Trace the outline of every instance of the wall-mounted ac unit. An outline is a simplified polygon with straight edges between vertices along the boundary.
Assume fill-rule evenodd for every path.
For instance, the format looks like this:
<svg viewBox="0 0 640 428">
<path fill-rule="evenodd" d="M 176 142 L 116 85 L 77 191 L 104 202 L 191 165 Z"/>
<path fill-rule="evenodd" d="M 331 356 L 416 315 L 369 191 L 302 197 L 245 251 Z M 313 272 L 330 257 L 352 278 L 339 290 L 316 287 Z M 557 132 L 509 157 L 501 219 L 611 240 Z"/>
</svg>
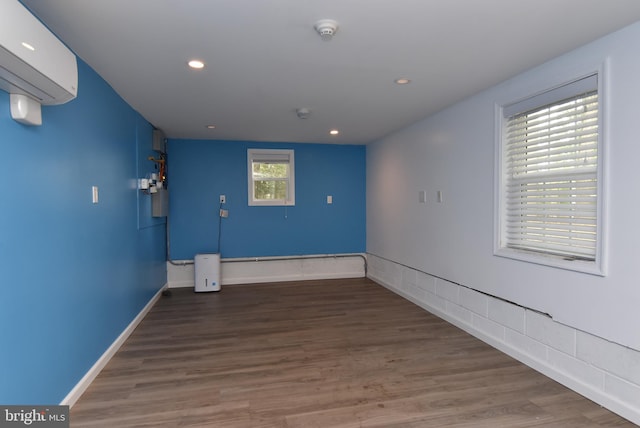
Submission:
<svg viewBox="0 0 640 428">
<path fill-rule="evenodd" d="M 64 104 L 77 96 L 78 78 L 76 56 L 51 32 L 17 0 L 1 0 L 0 5 L 0 88 L 12 94 L 26 95 L 42 105 Z"/>
</svg>

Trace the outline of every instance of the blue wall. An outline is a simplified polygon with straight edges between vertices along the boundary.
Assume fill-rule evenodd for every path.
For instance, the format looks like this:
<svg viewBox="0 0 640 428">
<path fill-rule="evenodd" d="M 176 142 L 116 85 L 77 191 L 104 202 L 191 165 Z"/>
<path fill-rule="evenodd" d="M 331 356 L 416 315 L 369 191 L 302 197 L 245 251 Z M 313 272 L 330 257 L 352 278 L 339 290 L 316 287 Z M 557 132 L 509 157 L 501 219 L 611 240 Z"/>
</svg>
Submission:
<svg viewBox="0 0 640 428">
<path fill-rule="evenodd" d="M 166 281 L 165 254 L 165 229 L 163 221 L 149 220 L 149 196 L 142 195 L 134 188 L 135 178 L 153 170 L 153 164 L 145 159 L 151 154 L 151 126 L 134 111 L 87 65 L 79 60 L 79 97 L 65 105 L 43 107 L 43 126 L 28 127 L 11 120 L 8 93 L 0 91 L 0 325 L 0 404 L 56 404 L 63 399 Z M 94 185 L 99 187 L 99 204 L 92 204 L 90 188 Z"/>
<path fill-rule="evenodd" d="M 216 252 L 218 248 L 219 194 L 226 194 L 229 217 L 222 220 L 221 252 L 222 258 L 347 253 L 365 252 L 366 217 L 365 190 L 365 146 L 349 146 L 316 144 L 262 143 L 227 141 L 168 140 L 171 256 L 175 260 L 192 259 L 196 253 Z M 266 148 L 293 149 L 295 153 L 296 206 L 280 207 L 248 206 L 247 148 Z M 326 204 L 326 195 L 333 195 L 333 205 Z"/>
</svg>

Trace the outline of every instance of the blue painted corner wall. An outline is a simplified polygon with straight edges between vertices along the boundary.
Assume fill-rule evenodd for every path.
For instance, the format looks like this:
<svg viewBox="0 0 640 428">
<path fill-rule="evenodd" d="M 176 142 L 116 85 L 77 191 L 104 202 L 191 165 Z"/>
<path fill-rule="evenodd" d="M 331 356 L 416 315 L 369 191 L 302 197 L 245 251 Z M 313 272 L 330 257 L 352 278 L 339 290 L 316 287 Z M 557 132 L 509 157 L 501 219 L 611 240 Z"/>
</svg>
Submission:
<svg viewBox="0 0 640 428">
<path fill-rule="evenodd" d="M 79 59 L 79 97 L 65 105 L 42 107 L 43 125 L 38 127 L 24 126 L 10 119 L 9 94 L 0 90 L 0 339 L 0 404 L 56 404 L 61 402 L 104 352 L 166 282 L 164 220 L 150 219 L 148 196 L 135 189 L 135 179 L 153 171 L 153 163 L 146 160 L 151 154 L 151 125 L 129 106 L 89 67 Z M 92 186 L 99 186 L 99 203 L 92 204 Z"/>
<path fill-rule="evenodd" d="M 170 232 L 171 258 L 177 260 L 193 260 L 195 253 L 218 252 L 219 208 L 219 195 L 226 195 L 225 209 L 229 210 L 229 217 L 221 220 L 220 249 L 223 258 L 328 254 L 363 253 L 366 247 L 366 189 L 366 146 L 292 143 L 263 143 L 232 141 L 170 140 L 168 144 L 170 207 Z M 293 149 L 295 154 L 295 206 L 281 207 L 248 206 L 247 151 L 251 148 Z M 333 204 L 327 204 L 327 195 L 333 196 Z"/>
<path fill-rule="evenodd" d="M 8 93 L 0 91 L 0 297 L 0 404 L 59 404 L 166 282 L 166 219 L 151 217 L 151 198 L 135 188 L 137 179 L 157 171 L 148 157 L 158 155 L 151 150 L 152 126 L 118 96 L 112 88 L 86 64 L 79 60 L 79 98 L 61 106 L 42 106 L 43 125 L 31 128 L 11 120 Z M 315 144 L 169 140 L 168 152 L 172 258 L 192 259 L 196 253 L 217 251 L 219 195 L 226 194 L 229 217 L 222 220 L 220 241 L 223 257 L 236 257 L 363 253 L 366 247 L 365 147 Z M 285 207 L 249 207 L 247 200 L 247 148 L 271 148 L 294 149 L 296 158 L 296 206 Z M 92 186 L 98 186 L 99 203 L 92 203 Z M 327 204 L 327 195 L 333 196 L 333 204 Z"/>
</svg>

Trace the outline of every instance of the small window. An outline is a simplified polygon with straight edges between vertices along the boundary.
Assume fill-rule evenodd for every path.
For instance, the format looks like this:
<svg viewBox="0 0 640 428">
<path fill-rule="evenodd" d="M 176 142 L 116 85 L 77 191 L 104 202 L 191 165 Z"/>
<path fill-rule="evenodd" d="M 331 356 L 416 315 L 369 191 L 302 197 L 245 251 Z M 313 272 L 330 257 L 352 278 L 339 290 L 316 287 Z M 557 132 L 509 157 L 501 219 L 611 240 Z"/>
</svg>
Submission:
<svg viewBox="0 0 640 428">
<path fill-rule="evenodd" d="M 278 206 L 287 205 L 295 205 L 295 181 L 294 150 L 274 150 L 248 149 L 248 205 L 255 205 Z"/>
<path fill-rule="evenodd" d="M 600 224 L 601 188 L 600 165 L 602 161 L 599 132 L 600 116 L 597 73 L 544 93 L 502 108 L 502 133 L 500 145 L 499 233 L 496 254 L 549 265 L 593 273 L 600 273 L 599 265 L 601 236 Z"/>
</svg>

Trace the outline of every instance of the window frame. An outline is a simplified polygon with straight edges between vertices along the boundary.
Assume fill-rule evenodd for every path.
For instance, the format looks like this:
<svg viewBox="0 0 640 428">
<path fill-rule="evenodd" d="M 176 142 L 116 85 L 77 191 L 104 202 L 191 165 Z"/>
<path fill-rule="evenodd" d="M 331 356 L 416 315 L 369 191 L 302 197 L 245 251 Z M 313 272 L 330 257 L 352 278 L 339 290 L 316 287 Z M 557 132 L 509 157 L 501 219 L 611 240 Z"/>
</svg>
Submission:
<svg viewBox="0 0 640 428">
<path fill-rule="evenodd" d="M 295 206 L 295 157 L 294 150 L 288 149 L 247 149 L 248 205 L 251 206 Z M 255 199 L 255 181 L 253 173 L 253 163 L 261 161 L 276 163 L 287 163 L 289 166 L 289 176 L 284 179 L 279 179 L 275 181 L 286 181 L 287 197 L 283 199 Z"/>
<path fill-rule="evenodd" d="M 606 239 L 605 220 L 606 195 L 605 188 L 606 179 L 605 170 L 607 155 L 606 150 L 608 111 L 605 63 L 579 77 L 549 86 L 548 88 L 515 101 L 496 103 L 495 108 L 496 143 L 495 156 L 495 198 L 494 221 L 494 255 L 531 263 L 601 276 L 606 276 L 606 260 L 604 252 Z M 568 97 L 562 90 L 590 76 L 597 76 L 598 110 L 598 124 L 596 181 L 596 225 L 595 260 L 583 260 L 578 257 L 542 252 L 507 247 L 505 235 L 506 227 L 506 208 L 507 160 L 505 154 L 507 144 L 506 129 L 510 117 L 516 116 L 512 107 L 519 104 L 525 106 L 519 113 L 533 110 L 554 103 L 559 103 Z M 576 91 L 573 96 L 580 95 Z"/>
</svg>

